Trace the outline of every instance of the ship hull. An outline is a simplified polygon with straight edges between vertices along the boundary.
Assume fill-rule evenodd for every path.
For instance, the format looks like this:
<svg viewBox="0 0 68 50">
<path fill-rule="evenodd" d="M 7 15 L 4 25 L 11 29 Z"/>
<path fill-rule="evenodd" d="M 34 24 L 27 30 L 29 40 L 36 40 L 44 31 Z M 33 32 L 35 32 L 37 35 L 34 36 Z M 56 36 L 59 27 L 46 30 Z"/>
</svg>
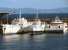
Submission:
<svg viewBox="0 0 68 50">
<path fill-rule="evenodd" d="M 63 30 L 51 30 L 39 31 L 25 31 L 21 30 L 23 31 L 17 32 L 17 34 L 30 34 L 34 35 L 45 34 L 63 34 Z"/>
<path fill-rule="evenodd" d="M 53 34 L 51 33 L 56 34 L 63 34 L 63 30 L 46 30 L 43 32 L 48 33 Z"/>
</svg>

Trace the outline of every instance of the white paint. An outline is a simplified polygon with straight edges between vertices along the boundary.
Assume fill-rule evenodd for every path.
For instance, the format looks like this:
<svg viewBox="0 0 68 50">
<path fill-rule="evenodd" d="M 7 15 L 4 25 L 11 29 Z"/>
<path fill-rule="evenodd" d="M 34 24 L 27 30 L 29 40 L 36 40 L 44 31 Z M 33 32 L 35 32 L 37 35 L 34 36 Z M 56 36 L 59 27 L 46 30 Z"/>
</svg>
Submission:
<svg viewBox="0 0 68 50">
<path fill-rule="evenodd" d="M 7 24 L 3 25 L 3 33 L 5 34 L 16 33 L 18 30 L 19 32 L 20 27 L 21 26 L 17 25 L 16 25 Z"/>
</svg>

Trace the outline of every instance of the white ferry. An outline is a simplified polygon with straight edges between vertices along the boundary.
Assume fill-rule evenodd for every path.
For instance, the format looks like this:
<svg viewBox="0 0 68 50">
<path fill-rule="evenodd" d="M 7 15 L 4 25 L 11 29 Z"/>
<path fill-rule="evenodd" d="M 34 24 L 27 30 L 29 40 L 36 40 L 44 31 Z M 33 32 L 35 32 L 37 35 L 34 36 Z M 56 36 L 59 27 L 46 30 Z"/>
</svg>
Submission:
<svg viewBox="0 0 68 50">
<path fill-rule="evenodd" d="M 14 19 L 11 23 L 11 24 L 6 23 L 8 24 L 2 24 L 3 28 L 3 34 L 9 34 L 16 33 L 22 28 L 24 28 L 32 24 L 30 23 L 28 23 L 27 19 L 23 18 L 21 18 L 21 11 L 20 9 L 20 14 L 18 19 Z"/>
</svg>

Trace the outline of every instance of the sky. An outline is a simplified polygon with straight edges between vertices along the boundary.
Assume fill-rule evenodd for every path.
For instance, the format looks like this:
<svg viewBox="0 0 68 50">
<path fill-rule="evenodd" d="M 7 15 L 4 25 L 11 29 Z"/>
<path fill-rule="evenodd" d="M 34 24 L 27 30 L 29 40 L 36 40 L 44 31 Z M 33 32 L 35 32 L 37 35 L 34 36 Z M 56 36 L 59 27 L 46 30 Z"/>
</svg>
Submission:
<svg viewBox="0 0 68 50">
<path fill-rule="evenodd" d="M 61 8 L 68 7 L 68 0 L 0 0 L 0 7 L 15 8 L 32 8 L 45 9 L 50 9 Z"/>
</svg>

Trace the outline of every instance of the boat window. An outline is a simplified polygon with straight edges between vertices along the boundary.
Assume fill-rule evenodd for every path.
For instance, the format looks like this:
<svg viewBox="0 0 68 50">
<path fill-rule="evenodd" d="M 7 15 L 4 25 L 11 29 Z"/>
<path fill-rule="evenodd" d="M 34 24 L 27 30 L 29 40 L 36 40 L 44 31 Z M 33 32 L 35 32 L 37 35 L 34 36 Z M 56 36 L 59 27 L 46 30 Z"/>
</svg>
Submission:
<svg viewBox="0 0 68 50">
<path fill-rule="evenodd" d="M 49 27 L 50 29 L 50 24 Z"/>
<path fill-rule="evenodd" d="M 59 27 L 60 29 L 60 26 Z"/>
</svg>

